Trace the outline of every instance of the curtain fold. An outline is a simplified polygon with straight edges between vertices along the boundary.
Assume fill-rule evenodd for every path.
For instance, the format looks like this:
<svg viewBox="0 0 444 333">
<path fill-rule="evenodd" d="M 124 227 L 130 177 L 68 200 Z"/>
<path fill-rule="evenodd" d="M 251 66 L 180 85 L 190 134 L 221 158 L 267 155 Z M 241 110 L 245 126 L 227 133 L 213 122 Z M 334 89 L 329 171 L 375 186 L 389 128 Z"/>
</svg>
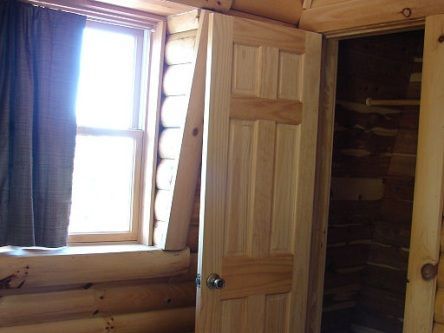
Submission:
<svg viewBox="0 0 444 333">
<path fill-rule="evenodd" d="M 82 34 L 86 19 L 82 16 L 35 6 L 11 0 L 0 0 L 0 245 L 58 247 L 66 245 L 71 201 L 72 178 L 76 131 L 75 104 L 79 68 Z"/>
</svg>

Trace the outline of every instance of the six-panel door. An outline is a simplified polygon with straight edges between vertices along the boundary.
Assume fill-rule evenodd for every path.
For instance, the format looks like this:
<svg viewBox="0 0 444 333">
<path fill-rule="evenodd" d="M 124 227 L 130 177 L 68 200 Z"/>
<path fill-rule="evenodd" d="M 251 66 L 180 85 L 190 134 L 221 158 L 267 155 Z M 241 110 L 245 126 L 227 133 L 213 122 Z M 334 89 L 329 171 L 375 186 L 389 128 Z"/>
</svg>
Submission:
<svg viewBox="0 0 444 333">
<path fill-rule="evenodd" d="M 267 333 L 292 332 L 303 332 L 305 323 L 313 199 L 321 46 L 321 35 L 275 25 L 211 13 L 209 32 L 203 165 L 199 267 L 202 283 L 198 291 L 196 333 L 236 332 Z M 223 289 L 208 289 L 205 280 L 212 273 L 218 273 L 226 281 Z"/>
</svg>

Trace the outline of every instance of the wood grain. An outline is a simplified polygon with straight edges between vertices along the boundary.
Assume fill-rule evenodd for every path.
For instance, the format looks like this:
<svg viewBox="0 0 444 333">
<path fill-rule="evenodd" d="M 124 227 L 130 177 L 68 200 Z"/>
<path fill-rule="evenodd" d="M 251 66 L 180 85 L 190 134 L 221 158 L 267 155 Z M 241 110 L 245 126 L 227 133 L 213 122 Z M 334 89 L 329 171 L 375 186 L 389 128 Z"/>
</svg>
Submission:
<svg viewBox="0 0 444 333">
<path fill-rule="evenodd" d="M 63 254 L 56 255 L 43 253 L 30 256 L 0 256 L 0 279 L 9 281 L 5 287 L 8 289 L 44 287 L 61 285 L 94 283 L 99 282 L 149 278 L 173 275 L 177 275 L 186 271 L 189 264 L 189 249 L 178 252 L 146 251 L 89 253 L 79 254 Z"/>
<path fill-rule="evenodd" d="M 255 259 L 244 256 L 224 257 L 222 265 L 222 274 L 227 284 L 220 294 L 222 299 L 240 298 L 242 297 L 260 294 L 282 294 L 291 291 L 293 268 L 293 255 L 272 255 L 274 256 L 262 257 L 259 259 Z"/>
<path fill-rule="evenodd" d="M 231 104 L 230 117 L 234 119 L 245 120 L 257 120 L 257 119 L 274 121 L 285 124 L 291 124 L 296 125 L 302 123 L 302 103 L 295 101 L 278 100 L 280 101 L 259 98 L 241 97 L 232 97 Z"/>
<path fill-rule="evenodd" d="M 349 0 L 330 3 L 324 6 L 312 6 L 312 8 L 304 11 L 301 17 L 299 25 L 301 29 L 331 34 L 340 31 L 344 34 L 349 33 L 355 33 L 361 30 L 367 33 L 372 31 L 377 31 L 383 26 L 406 27 L 419 20 L 423 22 L 425 17 L 442 13 L 444 13 L 444 5 L 442 2 L 433 0 L 392 0 L 388 2 L 384 0 L 364 1 L 366 0 Z"/>
<path fill-rule="evenodd" d="M 187 95 L 188 99 L 187 111 L 184 115 L 185 118 L 184 125 L 179 134 L 179 147 L 177 166 L 172 178 L 172 199 L 167 228 L 164 243 L 160 246 L 166 250 L 180 250 L 186 247 L 187 238 L 194 202 L 194 195 L 198 180 L 200 169 L 202 151 L 203 129 L 204 106 L 205 100 L 205 83 L 204 79 L 206 71 L 207 42 L 208 34 L 208 13 L 204 10 L 200 16 L 200 20 L 199 27 L 196 38 L 197 42 L 194 54 L 192 81 L 190 89 Z"/>
<path fill-rule="evenodd" d="M 421 103 L 418 142 L 418 151 L 416 168 L 413 213 L 408 274 L 404 328 L 404 333 L 423 332 L 431 332 L 433 324 L 434 300 L 436 289 L 436 280 L 424 281 L 421 275 L 421 267 L 427 263 L 437 264 L 439 256 L 441 223 L 442 223 L 444 152 L 443 154 L 444 140 L 443 130 L 444 124 L 444 117 L 442 111 L 444 100 L 441 87 L 444 83 L 444 45 L 438 41 L 444 30 L 444 15 L 427 17 L 426 23 L 423 74 L 423 83 L 421 93 Z"/>
<path fill-rule="evenodd" d="M 0 327 L 0 333 L 44 333 L 53 332 L 76 333 L 104 333 L 108 332 L 123 333 L 168 333 L 176 331 L 188 331 L 192 330 L 194 322 L 194 307 L 183 308 L 159 311 L 154 311 L 106 317 L 98 318 L 72 320 L 38 324 L 9 327 Z"/>
</svg>

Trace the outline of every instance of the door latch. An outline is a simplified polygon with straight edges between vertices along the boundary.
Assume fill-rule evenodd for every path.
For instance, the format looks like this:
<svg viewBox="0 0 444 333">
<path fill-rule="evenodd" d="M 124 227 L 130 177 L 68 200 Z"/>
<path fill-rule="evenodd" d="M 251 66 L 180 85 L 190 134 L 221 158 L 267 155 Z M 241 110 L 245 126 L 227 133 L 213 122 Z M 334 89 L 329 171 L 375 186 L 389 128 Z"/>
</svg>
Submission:
<svg viewBox="0 0 444 333">
<path fill-rule="evenodd" d="M 196 288 L 200 288 L 201 286 L 201 275 L 199 274 L 197 274 L 195 280 L 195 284 Z"/>
</svg>

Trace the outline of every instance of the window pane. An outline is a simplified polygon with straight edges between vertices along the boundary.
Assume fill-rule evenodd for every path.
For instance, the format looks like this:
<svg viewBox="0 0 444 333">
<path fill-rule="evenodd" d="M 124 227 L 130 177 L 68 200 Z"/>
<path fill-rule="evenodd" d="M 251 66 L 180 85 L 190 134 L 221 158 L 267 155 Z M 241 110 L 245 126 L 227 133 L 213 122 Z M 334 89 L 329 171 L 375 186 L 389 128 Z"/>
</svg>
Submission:
<svg viewBox="0 0 444 333">
<path fill-rule="evenodd" d="M 118 31 L 100 29 L 93 27 L 86 27 L 84 31 L 81 56 L 80 73 L 77 102 L 77 126 L 125 129 L 131 128 L 134 108 L 136 69 L 137 39 L 135 35 Z"/>
<path fill-rule="evenodd" d="M 125 137 L 103 136 L 91 136 L 77 135 L 73 182 L 73 193 L 69 232 L 74 233 L 121 232 L 128 232 L 131 228 L 132 188 L 134 169 L 135 141 L 131 138 Z"/>
</svg>

